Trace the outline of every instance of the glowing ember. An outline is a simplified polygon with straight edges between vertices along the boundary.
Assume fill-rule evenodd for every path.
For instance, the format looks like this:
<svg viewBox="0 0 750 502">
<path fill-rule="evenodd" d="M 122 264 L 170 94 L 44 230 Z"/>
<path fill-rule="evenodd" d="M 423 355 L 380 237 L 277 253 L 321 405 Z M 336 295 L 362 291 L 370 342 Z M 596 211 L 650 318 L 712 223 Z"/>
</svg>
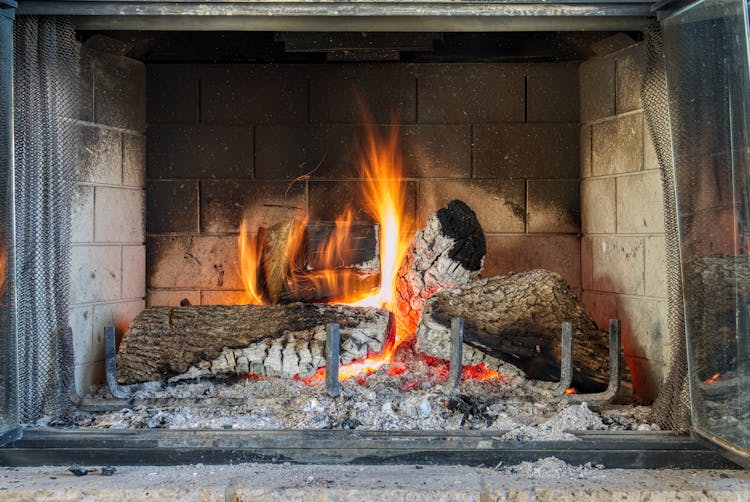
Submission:
<svg viewBox="0 0 750 502">
<path fill-rule="evenodd" d="M 577 389 L 573 387 L 568 387 L 564 392 L 565 395 L 572 395 L 577 394 L 579 393 Z"/>
<path fill-rule="evenodd" d="M 709 378 L 705 380 L 704 379 L 704 383 L 713 383 L 720 380 L 722 375 L 720 374 L 722 373 L 716 373 Z"/>
<path fill-rule="evenodd" d="M 485 367 L 484 362 L 474 366 L 464 366 L 462 369 L 462 379 L 466 380 L 471 379 L 483 381 L 484 380 L 493 379 L 502 377 L 502 374 L 494 370 Z"/>
</svg>

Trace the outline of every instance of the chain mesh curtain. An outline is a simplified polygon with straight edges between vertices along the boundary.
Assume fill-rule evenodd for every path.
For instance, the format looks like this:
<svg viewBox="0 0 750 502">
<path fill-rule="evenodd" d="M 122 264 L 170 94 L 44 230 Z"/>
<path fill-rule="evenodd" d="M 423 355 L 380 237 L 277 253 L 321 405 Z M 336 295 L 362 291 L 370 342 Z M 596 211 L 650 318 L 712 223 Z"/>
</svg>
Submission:
<svg viewBox="0 0 750 502">
<path fill-rule="evenodd" d="M 16 164 L 16 209 L 19 364 L 19 393 L 22 421 L 28 422 L 49 414 L 64 414 L 71 406 L 70 393 L 74 367 L 72 344 L 68 331 L 69 278 L 71 227 L 71 203 L 74 187 L 77 142 L 75 121 L 79 99 L 78 55 L 73 25 L 65 18 L 19 16 L 14 25 L 14 109 Z"/>
<path fill-rule="evenodd" d="M 677 222 L 675 181 L 667 84 L 662 33 L 658 24 L 654 24 L 646 33 L 647 51 L 647 67 L 641 93 L 646 121 L 655 149 L 661 172 L 665 215 L 665 236 L 667 287 L 667 327 L 670 351 L 668 371 L 661 389 L 653 407 L 651 419 L 665 429 L 684 431 L 690 426 L 690 406 L 687 375 L 687 359 L 680 258 L 680 247 Z"/>
</svg>

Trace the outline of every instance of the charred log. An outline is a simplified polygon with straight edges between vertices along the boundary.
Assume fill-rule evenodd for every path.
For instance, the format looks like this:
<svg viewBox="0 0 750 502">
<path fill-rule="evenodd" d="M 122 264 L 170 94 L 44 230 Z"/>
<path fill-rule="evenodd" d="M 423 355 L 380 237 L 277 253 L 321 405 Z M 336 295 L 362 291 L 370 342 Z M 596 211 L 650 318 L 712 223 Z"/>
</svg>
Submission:
<svg viewBox="0 0 750 502">
<path fill-rule="evenodd" d="M 431 216 L 426 226 L 416 234 L 398 272 L 396 284 L 397 298 L 397 332 L 402 339 L 410 336 L 415 330 L 425 301 L 432 295 L 444 289 L 466 284 L 477 276 L 482 267 L 486 250 L 486 242 L 484 233 L 473 211 L 462 201 L 454 200 Z"/>
<path fill-rule="evenodd" d="M 449 329 L 451 317 L 463 317 L 465 321 L 464 342 L 464 364 L 478 364 L 483 361 L 486 366 L 498 368 L 504 362 L 520 368 L 530 379 L 556 381 L 560 376 L 561 326 L 563 321 L 571 321 L 575 328 L 573 346 L 573 386 L 583 392 L 596 392 L 606 388 L 608 379 L 608 334 L 599 328 L 559 275 L 545 270 L 534 270 L 475 281 L 465 286 L 444 291 L 430 298 L 425 305 L 417 331 L 416 350 L 448 360 L 450 339 Z"/>
<path fill-rule="evenodd" d="M 266 303 L 319 302 L 330 302 L 342 298 L 345 294 L 349 297 L 365 296 L 379 287 L 379 276 L 375 271 L 346 268 L 374 258 L 377 242 L 372 225 L 353 224 L 349 229 L 346 247 L 336 250 L 336 256 L 328 260 L 322 256 L 328 239 L 336 228 L 336 224 L 329 222 L 304 223 L 297 220 L 292 219 L 279 222 L 269 228 L 259 228 L 256 238 L 256 246 L 259 251 L 259 263 L 257 271 L 257 289 Z"/>
<path fill-rule="evenodd" d="M 144 310 L 131 324 L 124 337 L 117 356 L 118 382 L 124 384 L 167 379 L 180 375 L 187 377 L 211 375 L 252 373 L 261 376 L 310 376 L 317 368 L 325 366 L 324 346 L 325 342 L 325 324 L 335 322 L 340 325 L 341 343 L 341 362 L 347 363 L 382 351 L 390 330 L 390 317 L 388 312 L 382 309 L 297 303 L 288 305 L 250 306 L 155 307 Z"/>
</svg>

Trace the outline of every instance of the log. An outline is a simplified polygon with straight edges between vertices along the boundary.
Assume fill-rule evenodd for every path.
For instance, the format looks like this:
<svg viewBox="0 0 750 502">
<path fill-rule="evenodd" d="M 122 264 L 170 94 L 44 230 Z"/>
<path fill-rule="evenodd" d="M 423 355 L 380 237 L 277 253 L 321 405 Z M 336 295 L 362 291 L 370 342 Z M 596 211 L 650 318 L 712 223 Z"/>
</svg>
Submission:
<svg viewBox="0 0 750 502">
<path fill-rule="evenodd" d="M 397 298 L 396 312 L 397 336 L 399 340 L 404 340 L 412 336 L 416 328 L 425 301 L 432 295 L 444 289 L 464 285 L 476 277 L 482 268 L 486 249 L 485 235 L 473 211 L 462 201 L 454 200 L 431 216 L 426 226 L 417 232 L 397 274 L 396 286 Z"/>
<path fill-rule="evenodd" d="M 258 229 L 255 247 L 260 250 L 257 271 L 257 288 L 265 303 L 290 303 L 294 302 L 321 303 L 335 301 L 342 298 L 363 297 L 377 290 L 380 280 L 379 271 L 347 267 L 373 261 L 376 257 L 377 241 L 375 229 L 372 225 L 356 224 L 350 225 L 347 238 L 335 251 L 336 255 L 327 261 L 323 256 L 323 250 L 336 228 L 336 224 L 331 222 L 304 223 L 293 218 L 279 222 L 268 228 L 262 227 Z"/>
<path fill-rule="evenodd" d="M 464 365 L 484 363 L 488 368 L 501 369 L 504 363 L 509 363 L 523 371 L 527 377 L 537 380 L 558 381 L 560 375 L 561 327 L 563 320 L 574 324 L 573 351 L 573 387 L 584 392 L 597 392 L 605 389 L 608 381 L 608 333 L 599 328 L 562 278 L 556 273 L 544 270 L 533 270 L 522 273 L 514 273 L 476 281 L 464 286 L 443 291 L 429 299 L 425 305 L 416 334 L 416 349 L 431 356 L 448 359 L 450 354 L 450 318 L 463 317 L 465 321 L 464 344 Z"/>
<path fill-rule="evenodd" d="M 391 331 L 390 314 L 383 309 L 298 303 L 284 305 L 254 306 L 220 306 L 154 307 L 144 310 L 131 324 L 124 336 L 117 357 L 117 378 L 121 384 L 165 380 L 176 377 L 191 378 L 208 375 L 228 375 L 249 373 L 261 376 L 309 376 L 324 365 L 325 324 L 339 322 L 341 339 L 341 362 L 345 364 L 381 352 Z"/>
</svg>

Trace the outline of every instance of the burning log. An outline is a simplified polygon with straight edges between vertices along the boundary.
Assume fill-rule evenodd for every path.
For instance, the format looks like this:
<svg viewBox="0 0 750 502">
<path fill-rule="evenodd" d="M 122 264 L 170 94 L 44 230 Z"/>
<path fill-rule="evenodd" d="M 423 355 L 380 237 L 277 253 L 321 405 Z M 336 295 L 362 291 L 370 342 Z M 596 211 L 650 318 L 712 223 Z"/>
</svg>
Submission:
<svg viewBox="0 0 750 502">
<path fill-rule="evenodd" d="M 357 298 L 366 296 L 376 290 L 380 281 L 379 274 L 371 270 L 363 270 L 345 267 L 361 263 L 355 260 L 367 261 L 374 257 L 377 241 L 374 228 L 370 225 L 354 224 L 350 221 L 333 225 L 329 222 L 306 223 L 295 219 L 280 221 L 269 228 L 259 227 L 254 242 L 244 244 L 258 254 L 246 267 L 254 269 L 249 274 L 253 283 L 253 289 L 259 297 L 252 303 L 330 302 L 343 298 Z M 240 239 L 253 239 L 244 234 Z"/>
<path fill-rule="evenodd" d="M 424 228 L 417 232 L 398 272 L 396 281 L 397 303 L 397 337 L 404 340 L 414 333 L 425 302 L 430 296 L 444 289 L 463 285 L 468 283 L 476 277 L 482 268 L 486 249 L 485 235 L 473 211 L 462 201 L 454 200 L 431 216 Z"/>
<path fill-rule="evenodd" d="M 608 381 L 608 335 L 594 321 L 558 274 L 544 270 L 534 270 L 522 273 L 514 273 L 476 281 L 464 286 L 444 291 L 426 301 L 416 334 L 416 349 L 429 355 L 446 359 L 450 358 L 450 321 L 452 317 L 463 317 L 465 321 L 464 342 L 464 364 L 472 365 L 484 362 L 487 367 L 498 368 L 505 362 L 516 366 L 532 379 L 554 381 L 560 379 L 561 325 L 563 321 L 571 321 L 575 328 L 573 340 L 573 386 L 584 392 L 597 392 L 606 388 Z"/>
<path fill-rule="evenodd" d="M 210 375 L 227 375 L 249 373 L 261 376 L 310 376 L 320 367 L 325 366 L 325 324 L 335 322 L 340 325 L 341 347 L 341 363 L 347 363 L 382 351 L 391 328 L 389 313 L 383 309 L 297 303 L 288 305 L 246 306 L 155 307 L 144 310 L 131 324 L 124 336 L 117 358 L 118 383 L 126 384 L 167 379 L 181 375 L 186 378 Z"/>
</svg>

